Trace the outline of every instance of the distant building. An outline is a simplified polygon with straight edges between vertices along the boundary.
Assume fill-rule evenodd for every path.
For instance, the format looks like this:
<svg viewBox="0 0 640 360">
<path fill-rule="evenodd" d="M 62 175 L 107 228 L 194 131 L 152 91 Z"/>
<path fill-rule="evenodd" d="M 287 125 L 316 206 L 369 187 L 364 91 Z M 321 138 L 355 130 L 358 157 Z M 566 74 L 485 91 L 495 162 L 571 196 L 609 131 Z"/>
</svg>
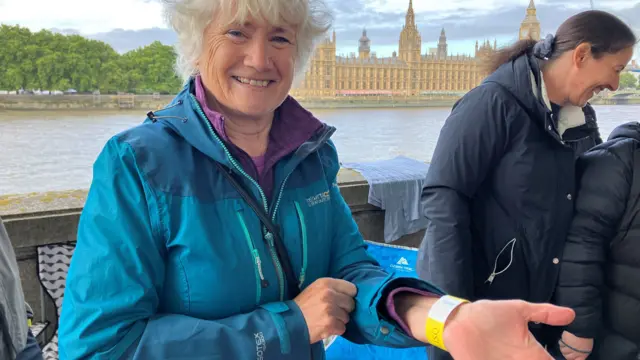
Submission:
<svg viewBox="0 0 640 360">
<path fill-rule="evenodd" d="M 467 91 L 478 85 L 485 76 L 481 62 L 496 50 L 496 45 L 486 41 L 481 44 L 476 41 L 475 56 L 463 55 L 449 55 L 445 28 L 441 30 L 437 48 L 429 49 L 427 54 L 422 54 L 422 40 L 416 24 L 412 1 L 410 0 L 403 28 L 400 34 L 398 52 L 394 51 L 391 57 L 377 57 L 375 53 L 371 53 L 371 41 L 364 29 L 360 39 L 357 57 L 353 53 L 348 56 L 336 56 L 336 35 L 334 30 L 331 38 L 319 45 L 301 84 L 292 90 L 293 96 L 343 96 L 366 95 L 416 95 L 426 92 L 436 91 L 461 92 Z"/>
<path fill-rule="evenodd" d="M 371 40 L 364 29 L 360 38 L 357 56 L 354 52 L 346 56 L 337 56 L 336 51 L 336 31 L 317 48 L 302 82 L 290 92 L 295 96 L 346 96 L 369 95 L 389 96 L 398 95 L 416 95 L 434 92 L 450 93 L 467 91 L 478 85 L 486 75 L 482 63 L 497 50 L 497 43 L 486 40 L 481 43 L 476 41 L 474 56 L 449 54 L 445 28 L 441 30 L 437 47 L 427 49 L 427 54 L 422 54 L 422 40 L 415 21 L 415 14 L 410 0 L 405 19 L 405 23 L 399 37 L 399 45 L 398 52 L 394 51 L 391 57 L 378 57 L 371 50 Z M 519 30 L 519 39 L 530 39 L 539 40 L 541 36 L 541 28 L 534 0 L 530 0 L 526 13 Z"/>
<path fill-rule="evenodd" d="M 525 17 L 521 24 L 519 34 L 519 40 L 527 39 L 540 40 L 541 38 L 541 28 L 540 23 L 537 18 L 537 10 L 534 3 L 534 0 L 530 0 L 529 6 L 527 8 Z"/>
</svg>

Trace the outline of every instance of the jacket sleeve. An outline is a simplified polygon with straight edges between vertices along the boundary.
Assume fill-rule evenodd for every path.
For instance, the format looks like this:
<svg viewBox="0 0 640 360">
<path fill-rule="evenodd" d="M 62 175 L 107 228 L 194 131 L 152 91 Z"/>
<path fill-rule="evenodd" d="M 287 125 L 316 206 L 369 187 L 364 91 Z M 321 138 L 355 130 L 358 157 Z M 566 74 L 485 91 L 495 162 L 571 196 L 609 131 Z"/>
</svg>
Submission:
<svg viewBox="0 0 640 360">
<path fill-rule="evenodd" d="M 511 111 L 520 111 L 518 106 L 505 106 L 504 93 L 497 85 L 484 84 L 468 93 L 454 106 L 441 131 L 432 159 L 421 198 L 424 214 L 430 220 L 418 256 L 418 273 L 422 279 L 427 280 L 453 295 L 473 300 L 472 236 L 470 230 L 470 201 L 491 170 L 501 158 L 508 143 L 507 122 Z"/>
<path fill-rule="evenodd" d="M 330 194 L 333 210 L 332 225 L 334 230 L 331 244 L 332 250 L 332 256 L 330 266 L 330 277 L 346 280 L 354 284 L 357 288 L 357 294 L 355 298 L 356 306 L 351 316 L 351 320 L 347 325 L 347 332 L 342 336 L 354 343 L 363 344 L 373 344 L 388 347 L 404 348 L 427 346 L 403 331 L 400 325 L 393 321 L 386 313 L 385 301 L 388 294 L 394 289 L 401 287 L 408 287 L 436 294 L 443 294 L 440 290 L 428 283 L 415 278 L 396 277 L 388 273 L 368 254 L 366 245 L 359 231 L 350 209 L 340 192 L 336 179 L 338 168 L 337 154 L 332 151 L 331 160 L 336 166 L 329 170 L 328 180 L 331 185 Z"/>
<path fill-rule="evenodd" d="M 632 162 L 626 163 L 621 158 L 632 158 L 630 153 L 622 157 L 608 149 L 596 148 L 585 154 L 578 161 L 578 170 L 579 182 L 575 212 L 566 241 L 555 299 L 556 304 L 573 308 L 576 313 L 576 319 L 566 329 L 578 337 L 593 338 L 600 332 L 602 324 L 602 290 L 605 285 L 603 269 L 606 259 L 606 252 L 610 242 L 614 238 L 626 207 L 632 180 Z"/>
<path fill-rule="evenodd" d="M 277 302 L 264 305 L 251 312 L 217 320 L 205 320 L 178 314 L 162 313 L 160 306 L 163 287 L 167 252 L 152 189 L 143 180 L 130 145 L 111 139 L 94 164 L 94 179 L 79 223 L 77 243 L 68 274 L 59 328 L 60 359 L 241 359 L 300 359 L 299 354 L 310 354 L 308 332 L 304 319 L 298 307 L 291 302 Z"/>
</svg>

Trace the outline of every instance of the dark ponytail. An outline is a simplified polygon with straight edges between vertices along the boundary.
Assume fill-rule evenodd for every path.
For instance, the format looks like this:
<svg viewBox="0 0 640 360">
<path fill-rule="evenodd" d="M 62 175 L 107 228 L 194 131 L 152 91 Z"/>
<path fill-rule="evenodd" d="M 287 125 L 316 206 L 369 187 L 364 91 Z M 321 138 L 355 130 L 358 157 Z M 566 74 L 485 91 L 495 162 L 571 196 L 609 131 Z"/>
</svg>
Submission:
<svg viewBox="0 0 640 360">
<path fill-rule="evenodd" d="M 523 39 L 525 40 L 520 40 L 509 46 L 500 49 L 492 55 L 487 64 L 487 69 L 488 73 L 492 73 L 496 70 L 503 64 L 510 62 L 514 60 L 528 52 L 536 45 L 537 41 L 530 39 Z"/>
<path fill-rule="evenodd" d="M 512 45 L 499 50 L 491 56 L 487 64 L 487 71 L 494 72 L 502 65 L 512 61 L 526 53 L 533 52 L 535 56 L 543 60 L 552 61 L 568 51 L 575 50 L 581 43 L 590 43 L 592 56 L 597 59 L 607 54 L 614 54 L 625 49 L 632 47 L 637 43 L 637 39 L 632 29 L 620 19 L 609 13 L 597 10 L 589 10 L 577 14 L 569 18 L 560 25 L 555 36 L 549 35 L 544 39 L 538 42 L 530 39 L 519 41 Z"/>
</svg>

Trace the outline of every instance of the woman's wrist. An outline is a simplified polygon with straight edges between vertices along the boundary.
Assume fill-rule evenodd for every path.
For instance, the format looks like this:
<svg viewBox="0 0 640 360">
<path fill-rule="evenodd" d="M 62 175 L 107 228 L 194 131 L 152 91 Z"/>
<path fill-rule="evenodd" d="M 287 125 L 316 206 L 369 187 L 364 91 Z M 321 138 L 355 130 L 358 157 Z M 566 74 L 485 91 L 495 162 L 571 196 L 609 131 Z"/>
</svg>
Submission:
<svg viewBox="0 0 640 360">
<path fill-rule="evenodd" d="M 398 294 L 395 302 L 398 315 L 405 323 L 411 331 L 410 335 L 419 341 L 426 343 L 430 343 L 426 331 L 427 320 L 433 307 L 441 298 L 440 296 L 433 296 L 429 297 L 408 293 Z M 441 329 L 442 333 L 441 336 L 443 336 L 444 331 L 449 323 L 454 320 L 462 307 L 469 303 L 462 303 L 451 310 L 446 317 Z"/>
<path fill-rule="evenodd" d="M 399 294 L 395 302 L 398 315 L 411 331 L 411 336 L 420 341 L 427 343 L 426 335 L 424 329 L 429 311 L 438 299 L 437 297 L 427 297 L 415 294 L 406 293 L 404 294 Z"/>
</svg>

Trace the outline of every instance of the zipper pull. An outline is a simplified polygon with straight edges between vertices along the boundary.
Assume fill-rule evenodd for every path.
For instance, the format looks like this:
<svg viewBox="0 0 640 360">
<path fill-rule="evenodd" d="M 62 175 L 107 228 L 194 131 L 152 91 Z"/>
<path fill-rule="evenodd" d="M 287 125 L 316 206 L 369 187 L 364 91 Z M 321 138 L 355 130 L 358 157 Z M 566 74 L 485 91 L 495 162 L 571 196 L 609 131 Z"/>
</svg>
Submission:
<svg viewBox="0 0 640 360">
<path fill-rule="evenodd" d="M 270 246 L 273 246 L 273 235 L 272 233 L 267 231 L 264 236 L 265 239 L 265 241 L 266 239 Z"/>
<path fill-rule="evenodd" d="M 496 274 L 494 273 L 493 272 L 485 282 L 486 283 L 490 284 L 491 285 L 495 278 Z"/>
<path fill-rule="evenodd" d="M 302 290 L 303 283 L 304 285 L 305 278 L 305 274 L 304 269 L 300 275 L 299 284 L 298 286 L 300 290 L 301 288 Z"/>
<path fill-rule="evenodd" d="M 262 263 L 257 249 L 256 248 L 253 252 L 255 260 L 256 265 L 258 269 L 259 275 L 261 282 L 261 288 L 265 288 L 269 286 L 269 283 L 264 277 L 262 269 Z"/>
</svg>

